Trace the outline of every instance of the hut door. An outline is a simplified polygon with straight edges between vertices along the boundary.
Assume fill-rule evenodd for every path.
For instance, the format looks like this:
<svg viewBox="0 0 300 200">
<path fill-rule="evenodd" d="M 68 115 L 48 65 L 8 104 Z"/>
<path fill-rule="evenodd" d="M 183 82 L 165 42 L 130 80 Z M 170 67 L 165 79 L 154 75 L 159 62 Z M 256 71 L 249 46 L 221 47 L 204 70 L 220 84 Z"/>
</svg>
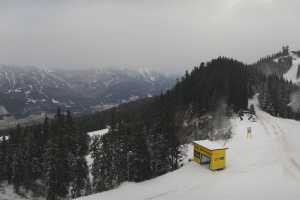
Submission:
<svg viewBox="0 0 300 200">
<path fill-rule="evenodd" d="M 202 154 L 201 155 L 201 162 L 200 160 L 201 164 L 209 164 L 210 162 L 210 158 Z"/>
</svg>

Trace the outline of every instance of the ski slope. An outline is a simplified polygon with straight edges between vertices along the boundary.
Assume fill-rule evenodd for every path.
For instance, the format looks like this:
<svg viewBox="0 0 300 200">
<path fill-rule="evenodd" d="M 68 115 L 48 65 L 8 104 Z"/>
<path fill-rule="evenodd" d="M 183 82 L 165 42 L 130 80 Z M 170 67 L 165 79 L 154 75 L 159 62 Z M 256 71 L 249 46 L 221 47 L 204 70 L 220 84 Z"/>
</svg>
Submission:
<svg viewBox="0 0 300 200">
<path fill-rule="evenodd" d="M 297 79 L 298 67 L 300 64 L 300 58 L 294 53 L 292 53 L 292 65 L 287 73 L 284 74 L 284 78 L 287 80 L 292 81 L 294 83 L 298 83 L 300 81 L 298 77 Z"/>
<path fill-rule="evenodd" d="M 256 108 L 257 116 L 257 122 L 250 122 L 246 118 L 242 121 L 238 118 L 232 119 L 233 133 L 233 138 L 225 144 L 230 148 L 227 152 L 227 168 L 222 171 L 209 171 L 206 165 L 201 166 L 193 162 L 188 162 L 180 169 L 157 178 L 140 183 L 130 183 L 126 182 L 116 189 L 80 198 L 80 200 L 120 200 L 124 199 L 137 200 L 180 200 L 187 199 L 191 200 L 208 199 L 237 200 L 243 199 L 248 200 L 268 199 L 277 200 L 287 199 L 292 200 L 300 200 L 300 122 L 285 119 L 275 118 L 268 114 Z M 247 127 L 252 127 L 252 138 L 246 138 Z M 188 156 L 192 158 L 192 148 L 189 148 L 189 152 Z M 224 144 L 223 140 L 220 144 Z"/>
</svg>

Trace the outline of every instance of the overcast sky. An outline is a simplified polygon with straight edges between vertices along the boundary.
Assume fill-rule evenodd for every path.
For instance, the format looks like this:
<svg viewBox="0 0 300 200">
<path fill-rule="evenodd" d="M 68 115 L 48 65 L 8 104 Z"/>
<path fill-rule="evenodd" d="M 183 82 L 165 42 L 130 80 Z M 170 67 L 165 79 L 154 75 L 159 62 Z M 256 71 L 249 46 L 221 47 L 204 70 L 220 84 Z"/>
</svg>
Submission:
<svg viewBox="0 0 300 200">
<path fill-rule="evenodd" d="M 253 62 L 262 56 L 275 52 L 283 45 L 287 44 L 294 49 L 300 49 L 300 0 L 294 0 L 25 0 L 0 0 L 0 63 L 5 64 L 58 66 L 77 67 L 125 66 L 130 67 L 146 67 L 175 72 L 182 71 L 199 63 L 218 56 L 228 56 L 236 58 L 247 63 Z"/>
</svg>

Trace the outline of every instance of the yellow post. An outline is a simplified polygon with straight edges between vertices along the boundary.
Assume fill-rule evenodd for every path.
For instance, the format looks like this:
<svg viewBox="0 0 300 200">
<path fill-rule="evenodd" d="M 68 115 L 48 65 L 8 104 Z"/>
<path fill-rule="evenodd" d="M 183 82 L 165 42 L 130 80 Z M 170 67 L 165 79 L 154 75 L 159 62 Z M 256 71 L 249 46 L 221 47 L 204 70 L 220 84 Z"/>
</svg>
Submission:
<svg viewBox="0 0 300 200">
<path fill-rule="evenodd" d="M 246 134 L 247 139 L 250 138 L 252 138 L 252 132 L 251 127 L 248 127 L 247 130 L 247 136 Z"/>
</svg>

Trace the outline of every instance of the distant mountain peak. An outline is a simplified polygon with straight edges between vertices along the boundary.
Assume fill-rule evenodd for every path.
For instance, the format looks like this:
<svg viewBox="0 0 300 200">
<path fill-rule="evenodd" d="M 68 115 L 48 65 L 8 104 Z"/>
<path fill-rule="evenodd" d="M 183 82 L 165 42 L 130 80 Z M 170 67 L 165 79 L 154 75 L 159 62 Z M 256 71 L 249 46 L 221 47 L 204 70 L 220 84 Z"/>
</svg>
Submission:
<svg viewBox="0 0 300 200">
<path fill-rule="evenodd" d="M 144 68 L 142 71 L 138 69 L 122 68 L 80 69 L 75 70 L 69 69 L 49 69 L 45 67 L 37 67 L 31 66 L 25 67 L 0 65 L 0 106 L 2 106 L 10 112 L 16 115 L 26 115 L 38 112 L 51 112 L 55 110 L 57 106 L 70 109 L 73 111 L 84 112 L 93 111 L 98 105 L 115 104 L 131 101 L 141 98 L 158 94 L 163 91 L 171 87 L 175 83 L 175 78 L 164 76 L 163 74 L 149 70 Z"/>
</svg>

